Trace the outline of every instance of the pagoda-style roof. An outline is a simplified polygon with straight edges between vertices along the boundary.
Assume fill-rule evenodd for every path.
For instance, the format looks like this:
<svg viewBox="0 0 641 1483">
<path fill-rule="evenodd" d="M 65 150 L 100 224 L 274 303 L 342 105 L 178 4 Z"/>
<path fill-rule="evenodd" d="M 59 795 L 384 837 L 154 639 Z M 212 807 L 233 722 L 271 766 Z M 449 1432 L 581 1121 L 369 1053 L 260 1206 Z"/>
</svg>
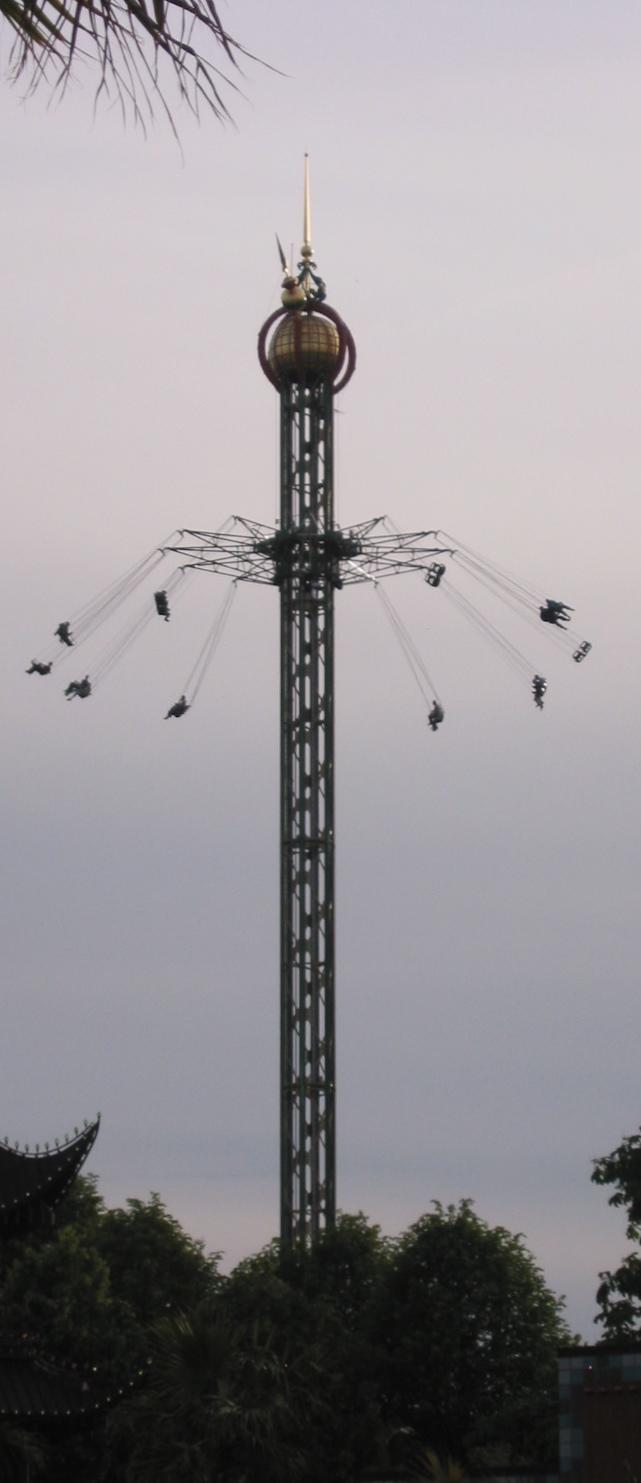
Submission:
<svg viewBox="0 0 641 1483">
<path fill-rule="evenodd" d="M 53 1419 L 78 1418 L 105 1411 L 145 1381 L 146 1367 L 141 1368 L 122 1385 L 106 1385 L 96 1372 L 84 1372 L 76 1367 L 62 1365 L 60 1361 L 44 1357 L 25 1343 L 20 1342 L 0 1347 L 0 1417 L 22 1424 Z"/>
<path fill-rule="evenodd" d="M 77 1416 L 97 1409 L 100 1404 L 93 1395 L 88 1381 L 74 1372 L 63 1370 L 49 1362 L 18 1352 L 0 1349 L 0 1416 L 23 1422 L 29 1419 Z"/>
<path fill-rule="evenodd" d="M 99 1116 L 91 1123 L 86 1123 L 82 1130 L 74 1130 L 74 1136 L 56 1145 L 53 1149 L 36 1147 L 35 1151 L 10 1147 L 7 1138 L 0 1145 L 0 1237 L 13 1235 L 52 1216 L 54 1210 L 69 1188 L 89 1154 L 97 1135 L 100 1121 Z"/>
</svg>

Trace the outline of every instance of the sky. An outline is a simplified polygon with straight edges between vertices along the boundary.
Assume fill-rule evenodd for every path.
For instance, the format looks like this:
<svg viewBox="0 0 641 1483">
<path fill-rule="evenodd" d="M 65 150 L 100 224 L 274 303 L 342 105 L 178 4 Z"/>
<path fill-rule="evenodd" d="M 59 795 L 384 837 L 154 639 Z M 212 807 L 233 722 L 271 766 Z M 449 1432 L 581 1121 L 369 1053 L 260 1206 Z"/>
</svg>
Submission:
<svg viewBox="0 0 641 1483">
<path fill-rule="evenodd" d="M 276 1234 L 278 1215 L 278 611 L 275 591 L 239 591 L 222 645 L 191 714 L 165 727 L 161 718 L 180 691 L 223 590 L 214 576 L 194 579 L 171 624 L 154 624 L 89 702 L 67 704 L 61 693 L 74 664 L 49 679 L 23 676 L 58 624 L 180 525 L 214 530 L 232 512 L 271 523 L 277 506 L 277 398 L 256 364 L 256 331 L 280 299 L 274 233 L 298 247 L 302 223 L 302 156 L 311 152 L 314 242 L 319 268 L 358 345 L 358 372 L 338 403 L 337 504 L 344 525 L 387 512 L 402 530 L 443 527 L 547 595 L 568 601 L 594 652 L 577 667 L 540 632 L 518 638 L 550 684 L 542 715 L 515 673 L 419 579 L 399 579 L 392 595 L 434 675 L 447 717 L 436 737 L 372 590 L 359 587 L 337 595 L 337 870 L 338 1202 L 397 1233 L 437 1201 L 472 1198 L 482 1218 L 521 1232 L 577 1332 L 593 1341 L 597 1274 L 624 1254 L 624 1218 L 590 1182 L 591 1164 L 641 1123 L 637 971 L 639 902 L 638 647 L 640 252 L 641 13 L 635 0 L 397 0 L 329 0 L 315 11 L 288 0 L 230 2 L 224 13 L 235 35 L 275 70 L 247 61 L 227 127 L 175 110 L 182 147 L 160 117 L 147 137 L 94 98 L 95 77 L 84 68 L 61 102 L 2 86 L 2 285 L 3 524 L 0 641 L 4 771 L 1 830 L 4 968 L 0 1136 L 49 1142 L 101 1109 L 102 1128 L 90 1162 L 111 1205 L 156 1189 L 186 1228 L 232 1264 Z"/>
</svg>

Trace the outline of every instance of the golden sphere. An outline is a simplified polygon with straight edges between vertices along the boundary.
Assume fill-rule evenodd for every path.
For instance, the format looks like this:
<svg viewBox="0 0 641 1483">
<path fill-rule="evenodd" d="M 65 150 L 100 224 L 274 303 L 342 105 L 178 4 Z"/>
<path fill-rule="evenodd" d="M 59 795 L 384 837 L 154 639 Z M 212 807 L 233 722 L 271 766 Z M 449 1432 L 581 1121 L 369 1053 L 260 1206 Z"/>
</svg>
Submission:
<svg viewBox="0 0 641 1483">
<path fill-rule="evenodd" d="M 296 375 L 301 372 L 310 372 L 318 375 L 333 374 L 338 368 L 341 357 L 341 347 L 337 329 L 331 321 L 313 313 L 299 312 L 287 314 L 279 323 L 272 338 L 268 352 L 269 363 L 276 376 Z"/>
</svg>

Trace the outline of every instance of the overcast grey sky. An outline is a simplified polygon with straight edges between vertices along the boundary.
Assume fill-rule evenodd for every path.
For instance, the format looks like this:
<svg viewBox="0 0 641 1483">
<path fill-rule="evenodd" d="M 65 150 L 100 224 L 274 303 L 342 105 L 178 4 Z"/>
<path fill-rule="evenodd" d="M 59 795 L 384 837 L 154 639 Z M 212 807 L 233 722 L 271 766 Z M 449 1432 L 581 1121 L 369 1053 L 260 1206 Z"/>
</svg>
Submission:
<svg viewBox="0 0 641 1483">
<path fill-rule="evenodd" d="M 1 1135 L 43 1142 L 101 1108 L 104 1122 L 92 1163 L 110 1203 L 157 1188 L 183 1223 L 232 1262 L 269 1239 L 277 1224 L 277 597 L 268 590 L 241 591 L 208 683 L 186 721 L 165 726 L 161 716 L 180 691 L 221 589 L 209 578 L 194 584 L 170 627 L 157 624 L 90 703 L 64 703 L 61 683 L 22 676 L 57 623 L 179 524 L 214 528 L 232 511 L 270 522 L 276 509 L 277 399 L 256 365 L 255 334 L 280 292 L 273 233 L 300 242 L 302 151 L 312 153 L 314 242 L 330 299 L 353 328 L 360 360 L 339 417 L 338 510 L 344 524 L 388 511 L 401 528 L 443 526 L 575 609 L 595 652 L 579 668 L 534 633 L 525 644 L 550 681 L 543 716 L 514 677 L 421 581 L 395 586 L 394 598 L 424 651 L 448 713 L 436 738 L 370 590 L 340 593 L 337 620 L 339 1202 L 396 1232 L 438 1199 L 473 1197 L 482 1216 L 523 1232 L 552 1286 L 567 1295 L 570 1321 L 591 1339 L 597 1271 L 623 1254 L 623 1220 L 589 1184 L 590 1162 L 641 1122 L 637 969 L 639 901 L 638 666 L 641 14 L 636 0 L 396 0 L 329 0 L 315 12 L 290 0 L 227 7 L 230 28 L 285 76 L 247 65 L 232 129 L 180 115 L 184 160 L 161 122 L 146 142 L 103 108 L 93 120 L 90 74 L 56 107 L 3 87 L 2 382 L 4 499 L 1 651 L 5 780 L 2 823 L 4 944 Z"/>
</svg>

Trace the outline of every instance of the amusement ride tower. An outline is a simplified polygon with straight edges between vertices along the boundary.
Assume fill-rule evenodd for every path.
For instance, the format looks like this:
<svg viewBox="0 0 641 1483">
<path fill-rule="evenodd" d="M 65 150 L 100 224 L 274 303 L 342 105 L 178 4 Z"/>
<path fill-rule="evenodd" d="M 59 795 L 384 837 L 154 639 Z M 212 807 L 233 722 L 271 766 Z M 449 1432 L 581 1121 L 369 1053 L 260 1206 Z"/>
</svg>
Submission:
<svg viewBox="0 0 641 1483">
<path fill-rule="evenodd" d="M 440 549 L 423 543 L 429 532 L 399 536 L 381 517 L 345 531 L 334 523 L 334 399 L 353 376 L 356 359 L 354 340 L 342 317 L 326 302 L 324 284 L 317 271 L 312 244 L 308 161 L 305 157 L 303 244 L 296 272 L 279 246 L 283 275 L 282 304 L 267 319 L 258 336 L 258 361 L 280 399 L 280 513 L 274 529 L 238 517 L 216 534 L 183 530 L 181 544 L 170 547 L 192 566 L 278 587 L 280 598 L 280 1235 L 284 1245 L 308 1244 L 334 1224 L 336 1208 L 335 1037 L 334 594 L 347 582 L 377 581 L 380 576 L 422 567 Z"/>
<path fill-rule="evenodd" d="M 235 515 L 214 532 L 183 528 L 55 631 L 60 644 L 53 657 L 32 661 L 28 673 L 44 675 L 98 629 L 169 553 L 179 556 L 179 569 L 105 652 L 91 674 L 68 684 L 66 698 L 88 699 L 154 613 L 169 620 L 169 598 L 186 573 L 200 570 L 232 580 L 179 700 L 167 711 L 167 718 L 184 716 L 195 701 L 221 635 L 236 589 L 245 581 L 279 589 L 280 609 L 280 1232 L 284 1246 L 308 1245 L 334 1224 L 336 1205 L 334 862 L 334 596 L 343 585 L 368 583 L 376 590 L 428 710 L 428 725 L 435 732 L 445 717 L 442 703 L 418 648 L 381 584 L 384 577 L 417 573 L 431 589 L 440 586 L 445 573 L 444 554 L 469 578 L 536 627 L 541 621 L 578 664 L 587 656 L 591 644 L 566 631 L 572 610 L 561 602 L 541 597 L 461 543 L 435 530 L 402 533 L 383 515 L 343 530 L 334 517 L 334 398 L 351 380 L 357 355 L 351 333 L 338 313 L 327 304 L 312 247 L 308 168 L 305 160 L 303 244 L 296 272 L 280 250 L 283 273 L 282 305 L 265 321 L 258 338 L 258 361 L 280 399 L 280 515 L 274 527 Z M 525 680 L 540 711 L 548 684 L 516 646 L 453 583 L 448 572 L 444 593 Z"/>
<path fill-rule="evenodd" d="M 280 397 L 280 527 L 267 544 L 280 594 L 280 873 L 281 889 L 280 1047 L 281 1237 L 287 1244 L 315 1237 L 334 1222 L 336 1205 L 335 1142 L 334 751 L 334 589 L 340 585 L 341 560 L 356 553 L 354 542 L 334 526 L 334 397 L 354 373 L 354 339 L 338 314 L 326 304 L 313 257 L 307 164 L 306 159 L 303 245 L 298 275 L 285 271 L 282 308 L 271 315 L 261 330 L 258 345 L 260 364 Z"/>
</svg>

